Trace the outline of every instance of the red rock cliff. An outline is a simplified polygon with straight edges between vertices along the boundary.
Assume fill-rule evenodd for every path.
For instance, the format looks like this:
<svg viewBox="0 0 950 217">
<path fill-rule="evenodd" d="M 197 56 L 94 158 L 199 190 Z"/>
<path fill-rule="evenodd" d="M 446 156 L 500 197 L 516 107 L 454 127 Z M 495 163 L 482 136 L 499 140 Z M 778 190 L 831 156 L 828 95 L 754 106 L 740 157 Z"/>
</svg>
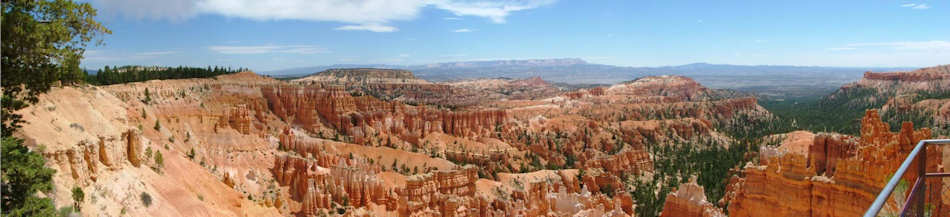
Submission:
<svg viewBox="0 0 950 217">
<path fill-rule="evenodd" d="M 944 79 L 950 79 L 950 65 L 942 65 L 939 66 L 924 68 L 908 72 L 886 72 L 878 73 L 870 72 L 865 72 L 864 77 L 865 79 L 876 80 L 911 81 L 911 82 L 918 81 L 928 81 Z"/>
<path fill-rule="evenodd" d="M 365 138 L 371 137 L 370 132 L 376 132 L 397 136 L 401 138 L 420 138 L 430 133 L 436 132 L 462 136 L 489 135 L 499 126 L 503 125 L 507 119 L 507 112 L 500 110 L 455 112 L 451 111 L 428 109 L 423 106 L 408 106 L 398 102 L 391 102 L 383 101 L 370 97 L 355 97 L 351 96 L 339 88 L 325 88 L 265 87 L 261 89 L 271 111 L 283 120 L 299 125 L 315 133 L 319 126 L 328 126 L 345 135 L 353 137 L 356 143 L 366 142 Z"/>
<path fill-rule="evenodd" d="M 743 171 L 744 178 L 733 178 L 724 201 L 729 203 L 728 208 L 730 216 L 859 216 L 863 214 L 889 178 L 896 170 L 915 144 L 920 140 L 931 138 L 929 129 L 913 130 L 911 123 L 905 123 L 901 131 L 896 133 L 890 132 L 887 124 L 882 122 L 876 110 L 869 110 L 862 120 L 861 138 L 857 141 L 843 137 L 817 136 L 807 154 L 797 153 L 784 153 L 776 149 L 766 148 L 762 149 L 761 165 L 750 165 L 745 167 Z M 940 157 L 933 157 L 927 162 L 929 171 L 936 171 L 941 161 Z M 936 189 L 941 189 L 939 180 L 927 182 Z M 927 156 L 937 156 L 938 150 L 932 147 L 927 151 L 935 153 Z M 936 210 L 942 212 L 948 209 L 943 205 L 937 205 Z M 933 204 L 943 204 L 939 198 L 932 198 Z M 913 173 L 904 178 L 913 178 Z"/>
<path fill-rule="evenodd" d="M 676 191 L 669 194 L 668 193 L 661 217 L 725 217 L 726 215 L 722 213 L 722 210 L 716 207 L 711 203 L 706 200 L 706 198 L 703 187 L 698 185 L 694 179 L 687 183 L 681 184 Z"/>
</svg>

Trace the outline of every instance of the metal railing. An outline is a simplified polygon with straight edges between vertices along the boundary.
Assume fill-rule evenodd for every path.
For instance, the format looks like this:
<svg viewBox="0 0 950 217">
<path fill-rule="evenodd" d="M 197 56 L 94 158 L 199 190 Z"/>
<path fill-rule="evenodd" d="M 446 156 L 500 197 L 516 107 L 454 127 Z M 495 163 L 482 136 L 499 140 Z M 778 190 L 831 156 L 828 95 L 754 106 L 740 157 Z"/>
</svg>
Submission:
<svg viewBox="0 0 950 217">
<path fill-rule="evenodd" d="M 924 182 L 927 178 L 944 177 L 950 177 L 950 173 L 927 173 L 926 168 L 927 157 L 926 148 L 927 145 L 937 145 L 950 144 L 950 139 L 935 139 L 931 140 L 923 140 L 918 143 L 903 162 L 899 168 L 890 179 L 887 184 L 878 195 L 875 200 L 865 213 L 864 217 L 876 217 L 897 186 L 904 174 L 908 172 L 914 159 L 918 161 L 918 168 L 915 168 L 917 175 L 917 181 L 916 179 L 910 193 L 906 198 L 900 211 L 900 217 L 911 215 L 924 217 L 924 205 L 926 198 L 924 194 L 926 186 Z"/>
</svg>

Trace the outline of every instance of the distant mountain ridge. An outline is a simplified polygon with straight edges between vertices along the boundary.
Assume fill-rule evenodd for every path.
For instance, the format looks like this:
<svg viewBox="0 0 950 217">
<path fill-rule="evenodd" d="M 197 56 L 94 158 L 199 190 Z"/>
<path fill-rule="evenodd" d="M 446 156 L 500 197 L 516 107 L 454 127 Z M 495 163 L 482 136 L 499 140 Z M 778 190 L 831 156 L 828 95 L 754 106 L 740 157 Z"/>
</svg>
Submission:
<svg viewBox="0 0 950 217">
<path fill-rule="evenodd" d="M 829 93 L 814 97 L 792 98 L 787 101 L 762 100 L 763 106 L 780 116 L 796 121 L 799 127 L 818 132 L 823 131 L 859 135 L 861 130 L 859 122 L 869 109 L 880 110 L 880 119 L 889 125 L 892 131 L 900 130 L 904 121 L 912 122 L 913 126 L 930 128 L 937 135 L 950 135 L 950 85 L 950 64 L 896 72 L 865 72 L 862 79 L 845 84 Z"/>
<path fill-rule="evenodd" d="M 389 69 L 363 68 L 351 68 L 349 69 L 330 69 L 322 71 L 316 74 L 319 76 L 346 77 L 347 76 L 370 77 L 386 78 L 401 79 L 416 79 L 411 72 L 407 70 Z"/>
<path fill-rule="evenodd" d="M 428 81 L 416 78 L 411 71 L 398 69 L 361 68 L 336 68 L 325 70 L 311 75 L 291 80 L 295 82 L 310 82 L 333 83 L 358 83 L 362 84 L 375 83 L 406 84 L 427 84 Z"/>
<path fill-rule="evenodd" d="M 428 64 L 412 67 L 410 68 L 432 68 L 455 67 L 471 68 L 472 67 L 487 67 L 510 66 L 565 66 L 581 64 L 590 64 L 587 62 L 578 58 L 560 58 L 556 59 L 537 59 L 515 60 L 497 60 L 475 61 L 452 62 Z"/>
<path fill-rule="evenodd" d="M 725 88 L 745 90 L 759 90 L 790 86 L 808 89 L 815 87 L 832 90 L 842 85 L 861 79 L 865 71 L 905 71 L 913 68 L 845 67 L 765 65 L 740 65 L 697 63 L 673 66 L 645 67 L 630 67 L 591 63 L 577 58 L 552 59 L 502 60 L 454 62 L 414 65 L 392 65 L 378 64 L 356 65 L 335 65 L 297 68 L 265 72 L 276 77 L 301 77 L 332 68 L 374 68 L 403 69 L 411 71 L 416 77 L 434 82 L 464 80 L 470 79 L 503 77 L 522 79 L 538 76 L 549 82 L 572 84 L 612 84 L 645 76 L 658 75 L 678 75 L 690 77 L 710 88 Z"/>
<path fill-rule="evenodd" d="M 330 69 L 362 68 L 394 69 L 406 69 L 406 67 L 401 65 L 372 64 L 371 64 L 336 64 L 332 65 L 304 67 L 292 68 L 268 71 L 264 71 L 261 73 L 268 75 L 281 78 L 284 77 L 304 77 L 309 75 L 313 75 L 322 71 Z"/>
</svg>

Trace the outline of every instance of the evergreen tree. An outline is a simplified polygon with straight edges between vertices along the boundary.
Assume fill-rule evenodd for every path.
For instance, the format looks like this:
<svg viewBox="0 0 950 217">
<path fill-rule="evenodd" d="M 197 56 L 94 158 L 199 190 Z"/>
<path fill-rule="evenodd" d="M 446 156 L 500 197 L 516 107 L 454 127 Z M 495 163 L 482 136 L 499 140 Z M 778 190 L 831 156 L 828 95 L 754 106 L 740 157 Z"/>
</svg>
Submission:
<svg viewBox="0 0 950 217">
<path fill-rule="evenodd" d="M 145 95 L 144 98 L 143 103 L 148 104 L 149 104 L 151 100 L 150 93 L 148 88 L 145 88 L 144 95 Z"/>
<path fill-rule="evenodd" d="M 155 164 L 160 168 L 162 168 L 164 164 L 164 161 L 163 156 L 160 150 L 155 153 Z"/>
<path fill-rule="evenodd" d="M 106 66 L 94 75 L 86 74 L 85 80 L 91 84 L 102 85 L 106 85 L 153 80 L 176 79 L 199 78 L 206 78 L 220 75 L 236 73 L 241 71 L 216 66 L 212 69 L 210 65 L 206 68 L 180 66 L 174 67 L 138 66 L 127 65 L 129 66 L 113 67 Z"/>
<path fill-rule="evenodd" d="M 56 171 L 45 166 L 46 161 L 41 154 L 30 150 L 26 146 L 22 145 L 22 140 L 12 137 L 4 137 L 2 141 L 2 175 L 0 178 L 2 181 L 2 196 L 3 216 L 54 216 L 56 211 L 52 202 L 49 198 L 41 198 L 36 196 L 36 192 L 49 192 L 53 189 L 52 181 L 52 177 Z"/>
<path fill-rule="evenodd" d="M 55 82 L 60 81 L 65 85 L 81 81 L 83 72 L 79 67 L 79 62 L 85 50 L 84 46 L 102 33 L 108 34 L 112 32 L 93 19 L 97 12 L 89 3 L 78 3 L 71 1 L 30 1 L 22 0 L 20 1 L 2 1 L 2 49 L 2 81 L 2 115 L 2 136 L 9 136 L 23 122 L 20 115 L 14 114 L 15 111 L 21 109 L 38 100 L 37 96 L 49 90 Z"/>
<path fill-rule="evenodd" d="M 80 210 L 81 205 L 84 200 L 85 195 L 81 187 L 74 187 L 72 190 L 72 196 L 74 203 L 74 207 L 76 210 Z"/>
<path fill-rule="evenodd" d="M 51 180 L 55 170 L 46 168 L 43 156 L 31 150 L 22 144 L 22 140 L 12 137 L 14 131 L 20 127 L 22 116 L 14 113 L 36 102 L 39 94 L 49 91 L 57 81 L 67 85 L 83 81 L 85 73 L 79 67 L 86 45 L 102 34 L 112 33 L 93 18 L 98 12 L 88 3 L 78 3 L 68 0 L 49 1 L 45 0 L 32 1 L 26 0 L 2 1 L 2 15 L 0 19 L 2 31 L 2 59 L 0 63 L 2 74 L 0 89 L 2 89 L 2 113 L 0 113 L 2 148 L 0 184 L 3 216 L 56 216 L 57 213 L 50 198 L 37 197 L 36 192 L 48 192 L 52 190 Z"/>
</svg>

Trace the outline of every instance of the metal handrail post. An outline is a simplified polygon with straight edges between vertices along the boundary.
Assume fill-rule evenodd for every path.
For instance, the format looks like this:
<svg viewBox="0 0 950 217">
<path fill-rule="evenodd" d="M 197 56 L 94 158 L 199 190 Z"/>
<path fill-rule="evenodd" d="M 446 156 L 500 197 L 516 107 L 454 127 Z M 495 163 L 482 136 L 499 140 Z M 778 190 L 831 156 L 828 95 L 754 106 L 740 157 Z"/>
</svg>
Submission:
<svg viewBox="0 0 950 217">
<path fill-rule="evenodd" d="M 887 183 L 868 209 L 863 216 L 866 217 L 875 217 L 880 211 L 890 195 L 894 190 L 901 178 L 907 171 L 914 160 L 921 160 L 917 157 L 925 157 L 920 155 L 922 151 L 925 156 L 926 151 L 925 146 L 928 144 L 950 144 L 950 139 L 931 139 L 929 140 L 921 140 L 910 153 Z M 919 175 L 918 179 L 926 178 L 926 162 L 923 160 L 918 169 Z M 920 206 L 918 213 L 922 217 L 924 207 Z M 922 201 L 925 201 L 924 196 L 920 196 Z"/>
<path fill-rule="evenodd" d="M 893 191 L 897 184 L 900 180 L 902 175 L 906 172 L 914 158 L 923 146 L 924 141 L 920 141 L 911 152 L 909 155 L 910 157 L 904 160 L 904 161 L 882 190 L 869 208 L 864 215 L 864 217 L 875 217 L 880 210 L 883 206 L 887 199 Z"/>
<path fill-rule="evenodd" d="M 924 205 L 926 198 L 926 194 L 925 196 L 927 186 L 926 181 L 926 168 L 927 158 L 926 143 L 924 143 L 922 149 L 919 153 L 918 164 L 918 176 L 917 178 L 920 184 L 920 189 L 918 189 L 918 192 L 912 192 L 913 194 L 917 194 L 916 203 L 917 203 L 914 211 L 916 215 L 914 216 L 924 217 Z"/>
</svg>

